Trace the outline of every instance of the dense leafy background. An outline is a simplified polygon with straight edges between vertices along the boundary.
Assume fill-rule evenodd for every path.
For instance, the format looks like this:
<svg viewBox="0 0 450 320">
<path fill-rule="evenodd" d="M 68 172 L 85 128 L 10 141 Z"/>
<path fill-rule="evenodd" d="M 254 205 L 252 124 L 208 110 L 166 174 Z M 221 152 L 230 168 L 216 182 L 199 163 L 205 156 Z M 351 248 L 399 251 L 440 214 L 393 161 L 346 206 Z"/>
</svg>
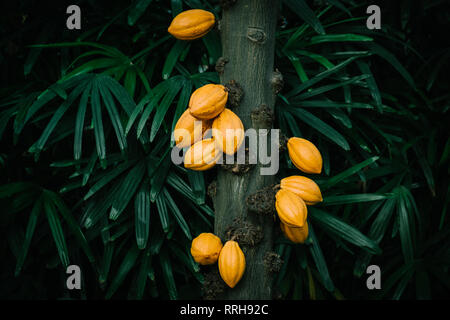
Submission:
<svg viewBox="0 0 450 320">
<path fill-rule="evenodd" d="M 166 29 L 174 15 L 189 8 L 206 8 L 220 17 L 221 9 L 217 1 L 185 0 L 77 1 L 82 10 L 82 31 L 71 31 L 65 28 L 67 2 L 19 1 L 2 3 L 1 41 L 0 136 L 0 240 L 0 298 L 163 298 L 200 298 L 203 272 L 189 254 L 190 240 L 199 233 L 212 230 L 214 212 L 205 189 L 214 178 L 215 170 L 203 174 L 188 171 L 170 163 L 170 133 L 194 89 L 206 83 L 219 81 L 214 65 L 221 53 L 220 36 L 216 29 L 200 40 L 185 43 L 169 36 Z M 450 14 L 443 1 L 382 1 L 382 30 L 368 30 L 365 26 L 369 1 L 323 1 L 283 0 L 278 24 L 275 65 L 284 74 L 285 86 L 276 103 L 276 125 L 288 136 L 303 136 L 315 142 L 324 156 L 324 174 L 312 177 L 321 185 L 325 202 L 309 210 L 310 236 L 305 245 L 292 245 L 278 231 L 275 249 L 286 262 L 275 278 L 276 297 L 290 299 L 384 299 L 448 297 L 450 285 L 449 269 L 450 259 L 448 217 L 450 148 L 448 74 L 450 47 L 444 31 L 449 29 Z M 65 290 L 66 265 L 79 264 L 84 274 L 81 292 Z M 382 269 L 382 290 L 374 292 L 365 288 L 366 266 L 375 263 Z M 298 174 L 284 153 L 281 175 Z"/>
</svg>

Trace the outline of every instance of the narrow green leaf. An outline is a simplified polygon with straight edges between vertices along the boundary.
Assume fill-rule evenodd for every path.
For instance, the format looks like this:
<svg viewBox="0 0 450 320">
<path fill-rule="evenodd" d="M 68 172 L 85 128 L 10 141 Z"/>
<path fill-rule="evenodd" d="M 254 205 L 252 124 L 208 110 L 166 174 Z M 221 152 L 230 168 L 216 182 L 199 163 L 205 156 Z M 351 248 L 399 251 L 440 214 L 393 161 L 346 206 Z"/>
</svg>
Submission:
<svg viewBox="0 0 450 320">
<path fill-rule="evenodd" d="M 206 191 L 203 173 L 198 171 L 188 170 L 187 172 L 187 176 L 189 180 L 190 184 L 195 196 L 196 196 L 196 203 L 200 205 L 205 203 Z"/>
<path fill-rule="evenodd" d="M 181 0 L 171 0 L 171 2 L 172 16 L 174 17 L 183 11 L 183 1 Z"/>
<path fill-rule="evenodd" d="M 177 122 L 181 116 L 183 112 L 187 109 L 192 90 L 192 82 L 190 81 L 186 81 L 180 93 L 179 100 L 178 99 L 177 105 L 172 123 L 171 133 L 172 132 L 173 132 Z"/>
<path fill-rule="evenodd" d="M 114 200 L 113 198 L 110 214 L 109 216 L 111 220 L 116 220 L 119 216 L 125 209 L 139 186 L 144 176 L 145 172 L 145 165 L 143 161 L 140 161 L 136 166 L 131 169 L 127 175 L 123 180 Z"/>
<path fill-rule="evenodd" d="M 32 48 L 28 54 L 24 63 L 24 74 L 25 76 L 29 75 L 34 66 L 42 51 L 42 48 Z M 39 43 L 46 42 L 49 37 L 52 28 L 52 24 L 47 22 L 44 26 L 43 28 L 38 28 L 38 30 L 35 29 L 34 32 L 39 32 L 35 41 Z"/>
<path fill-rule="evenodd" d="M 38 141 L 33 145 L 31 149 L 38 152 L 43 149 L 44 146 L 53 131 L 66 111 L 67 111 L 74 101 L 81 93 L 85 89 L 85 85 L 83 84 L 77 87 L 72 91 L 67 100 L 63 102 L 59 108 L 55 111 L 51 119 L 47 125 Z"/>
<path fill-rule="evenodd" d="M 281 112 L 284 119 L 285 119 L 288 126 L 291 131 L 293 136 L 298 137 L 299 137 L 303 136 L 300 130 L 297 122 L 290 112 L 287 112 L 280 108 L 282 110 Z"/>
<path fill-rule="evenodd" d="M 341 70 L 346 66 L 358 58 L 356 57 L 352 57 L 340 63 L 334 67 L 318 74 L 312 78 L 298 86 L 286 95 L 289 98 L 296 95 L 315 84 L 320 81 Z"/>
<path fill-rule="evenodd" d="M 135 94 L 136 84 L 137 73 L 135 69 L 136 68 L 130 67 L 127 72 L 125 76 L 124 85 L 125 88 L 131 97 L 133 98 Z"/>
<path fill-rule="evenodd" d="M 161 224 L 164 232 L 168 234 L 169 228 L 169 217 L 166 203 L 166 199 L 162 193 L 160 193 L 156 198 L 155 200 L 160 219 Z"/>
<path fill-rule="evenodd" d="M 328 100 L 304 100 L 300 101 L 296 101 L 294 106 L 302 107 L 323 108 L 356 108 L 369 109 L 373 109 L 373 106 L 369 104 L 363 103 L 351 102 L 353 103 L 341 103 Z"/>
<path fill-rule="evenodd" d="M 361 76 L 357 76 L 345 81 L 340 81 L 336 83 L 323 86 L 318 88 L 312 89 L 297 96 L 291 99 L 292 103 L 296 103 L 298 101 L 305 100 L 315 96 L 320 95 L 338 88 L 367 79 L 370 76 L 366 75 L 359 75 Z"/>
<path fill-rule="evenodd" d="M 149 247 L 145 251 L 141 260 L 141 264 L 137 277 L 137 294 L 136 292 L 137 299 L 142 299 L 144 293 L 147 280 L 147 276 L 149 267 L 150 264 L 151 266 L 151 260 L 152 260 Z"/>
<path fill-rule="evenodd" d="M 321 249 L 317 238 L 315 234 L 313 226 L 309 223 L 309 237 L 311 241 L 311 245 L 309 247 L 310 252 L 316 265 L 318 271 L 321 277 L 323 282 L 326 289 L 330 292 L 334 291 L 334 285 L 332 280 L 330 277 L 327 265 Z"/>
<path fill-rule="evenodd" d="M 370 51 L 384 59 L 390 63 L 402 76 L 409 84 L 411 87 L 415 88 L 415 85 L 413 77 L 410 74 L 394 55 L 381 46 L 376 43 L 369 43 L 368 46 L 370 50 Z"/>
<path fill-rule="evenodd" d="M 94 150 L 89 158 L 89 161 L 87 166 L 83 173 L 82 186 L 85 186 L 89 180 L 90 177 L 94 169 L 98 158 L 97 155 L 96 151 Z"/>
<path fill-rule="evenodd" d="M 101 268 L 99 274 L 99 282 L 102 287 L 107 280 L 109 273 L 111 264 L 113 257 L 115 245 L 113 242 L 106 242 L 101 263 Z"/>
<path fill-rule="evenodd" d="M 306 3 L 304 0 L 284 0 L 284 3 L 302 19 L 314 29 L 317 33 L 321 34 L 325 34 L 325 31 L 320 21 L 310 7 Z"/>
<path fill-rule="evenodd" d="M 178 295 L 172 269 L 172 265 L 169 258 L 166 250 L 162 250 L 159 256 L 159 258 L 165 283 L 169 293 L 169 298 L 172 300 L 176 300 L 178 297 Z"/>
<path fill-rule="evenodd" d="M 153 91 L 150 91 L 144 96 L 133 111 L 129 117 L 126 128 L 125 133 L 127 136 L 139 114 L 141 114 L 141 113 L 147 103 L 151 101 L 154 97 Z"/>
<path fill-rule="evenodd" d="M 35 203 L 30 214 L 26 230 L 24 242 L 21 250 L 20 255 L 17 261 L 15 271 L 15 276 L 17 277 L 21 271 L 26 258 L 33 235 L 35 230 L 39 215 L 42 210 L 42 199 L 40 196 Z"/>
<path fill-rule="evenodd" d="M 14 132 L 15 136 L 19 135 L 23 129 L 25 125 L 34 115 L 36 113 L 45 105 L 56 97 L 55 93 L 49 90 L 46 90 L 45 93 L 41 94 L 37 99 L 32 102 L 31 106 L 28 107 L 28 103 L 24 105 L 23 108 L 24 113 L 22 117 L 20 113 L 16 116 L 14 122 Z"/>
<path fill-rule="evenodd" d="M 50 90 L 57 94 L 58 96 L 64 100 L 68 99 L 67 98 L 67 93 L 62 85 L 58 83 L 54 83 L 47 89 Z"/>
<path fill-rule="evenodd" d="M 158 104 L 160 100 L 169 89 L 170 83 L 172 82 L 168 81 L 164 81 L 157 86 L 153 89 L 153 96 L 149 99 L 151 99 L 150 102 L 143 112 L 140 120 L 137 127 L 137 137 L 140 137 L 141 134 L 144 129 L 147 122 L 150 116 L 150 115 L 154 109 Z M 132 117 L 131 116 L 129 121 L 131 121 Z"/>
<path fill-rule="evenodd" d="M 204 42 L 206 48 L 207 48 L 210 60 L 210 62 L 215 63 L 217 60 L 222 54 L 222 47 L 219 34 L 213 30 L 209 32 L 208 33 L 208 34 L 203 37 L 202 38 L 203 44 Z"/>
<path fill-rule="evenodd" d="M 150 218 L 150 208 L 151 204 L 150 201 L 150 187 L 148 181 L 144 180 L 139 190 L 136 195 L 135 200 L 135 232 L 137 245 L 139 249 L 144 249 L 147 244 L 149 234 Z"/>
<path fill-rule="evenodd" d="M 122 65 L 122 60 L 115 58 L 98 58 L 89 61 L 78 67 L 69 73 L 64 76 L 60 81 L 64 81 L 73 77 L 89 73 L 95 70 L 100 69 L 104 69 L 111 68 Z"/>
<path fill-rule="evenodd" d="M 304 83 L 309 80 L 309 78 L 306 73 L 302 64 L 298 58 L 299 57 L 293 56 L 288 56 L 289 59 L 294 67 L 301 82 Z"/>
<path fill-rule="evenodd" d="M 169 172 L 167 176 L 167 183 L 176 190 L 189 200 L 194 203 L 197 203 L 196 196 L 195 196 L 193 191 L 182 179 L 173 172 Z M 209 207 L 205 205 L 200 205 L 199 207 L 203 209 L 208 215 L 213 216 L 214 216 L 212 210 L 208 209 Z"/>
<path fill-rule="evenodd" d="M 314 208 L 309 208 L 310 212 L 309 216 L 316 223 L 338 237 L 343 239 L 374 254 L 380 254 L 381 250 L 375 241 L 370 239 L 364 235 L 357 229 L 351 226 L 340 219 L 325 212 Z"/>
<path fill-rule="evenodd" d="M 81 97 L 76 117 L 74 135 L 74 160 L 80 160 L 82 153 L 82 138 L 84 130 L 84 123 L 87 106 L 88 99 L 90 95 L 92 86 L 90 82 L 85 89 Z"/>
<path fill-rule="evenodd" d="M 166 94 L 158 107 L 152 123 L 150 134 L 150 141 L 152 142 L 156 136 L 156 135 L 160 128 L 166 114 L 175 97 L 181 89 L 185 83 L 184 79 L 172 78 L 173 79 Z"/>
<path fill-rule="evenodd" d="M 363 61 L 360 60 L 356 62 L 358 66 L 363 73 L 369 75 L 369 76 L 366 80 L 368 86 L 370 90 L 372 97 L 373 98 L 378 109 L 379 110 L 381 110 L 382 106 L 382 100 L 380 91 L 373 75 L 368 64 Z"/>
<path fill-rule="evenodd" d="M 134 244 L 128 251 L 121 264 L 115 276 L 112 280 L 111 284 L 106 293 L 105 298 L 110 299 L 121 285 L 130 271 L 135 265 L 135 263 L 139 255 L 140 251 Z"/>
<path fill-rule="evenodd" d="M 350 117 L 343 111 L 340 109 L 328 109 L 327 112 L 334 118 L 340 122 L 346 127 L 350 129 L 353 127 Z"/>
<path fill-rule="evenodd" d="M 46 195 L 43 200 L 43 206 L 46 213 L 47 218 L 52 235 L 62 264 L 65 269 L 69 264 L 69 256 L 68 251 L 61 224 L 56 212 L 54 205 Z"/>
<path fill-rule="evenodd" d="M 128 169 L 136 164 L 136 161 L 129 161 L 120 164 L 112 169 L 107 173 L 91 187 L 83 198 L 83 200 L 87 200 L 89 198 L 98 191 L 108 184 L 122 173 Z"/>
<path fill-rule="evenodd" d="M 128 19 L 127 21 L 129 26 L 133 26 L 137 21 L 145 12 L 148 7 L 152 1 L 153 0 L 138 0 L 135 5 L 129 10 Z"/>
<path fill-rule="evenodd" d="M 75 219 L 67 206 L 59 195 L 53 192 L 50 192 L 46 194 L 52 198 L 53 202 L 55 206 L 58 210 L 60 214 L 67 224 L 69 228 L 74 235 L 77 241 L 81 247 L 91 263 L 94 263 L 96 259 L 85 236 L 80 227 L 80 226 Z"/>
<path fill-rule="evenodd" d="M 177 40 L 174 45 L 169 52 L 165 61 L 162 72 L 162 77 L 165 81 L 169 78 L 171 73 L 181 54 L 185 48 L 188 44 L 188 41 L 185 41 Z"/>
<path fill-rule="evenodd" d="M 346 139 L 338 132 L 330 126 L 312 114 L 305 110 L 298 108 L 294 108 L 287 106 L 284 107 L 295 116 L 319 132 L 345 150 L 350 150 L 350 147 Z"/>
<path fill-rule="evenodd" d="M 399 227 L 399 232 L 401 243 L 402 251 L 406 264 L 412 263 L 414 259 L 414 247 L 412 237 L 411 229 L 411 225 L 410 212 L 408 212 L 406 207 L 405 198 L 402 193 L 398 200 L 397 206 Z"/>
<path fill-rule="evenodd" d="M 108 88 L 115 97 L 119 103 L 119 104 L 127 114 L 129 117 L 135 109 L 136 105 L 134 101 L 125 88 L 119 84 L 116 80 L 108 76 L 103 75 L 102 78 L 102 83 L 103 83 L 108 86 Z"/>
<path fill-rule="evenodd" d="M 369 232 L 369 237 L 373 239 L 379 244 L 383 238 L 386 231 L 389 225 L 389 223 L 393 214 L 396 201 L 395 199 L 388 199 L 380 210 L 380 211 L 373 223 Z"/>
<path fill-rule="evenodd" d="M 322 187 L 324 189 L 329 188 L 335 185 L 345 179 L 360 171 L 362 169 L 370 165 L 379 159 L 378 155 L 365 160 L 358 164 L 344 171 L 329 179 Z"/>
<path fill-rule="evenodd" d="M 103 84 L 102 78 L 99 78 L 98 83 L 99 90 L 104 102 L 106 108 L 108 112 L 110 119 L 116 134 L 120 149 L 123 150 L 127 148 L 127 143 L 121 120 L 113 99 L 111 93 L 107 90 L 107 86 Z"/>
<path fill-rule="evenodd" d="M 322 65 L 327 69 L 331 69 L 336 66 L 326 58 L 323 56 L 316 53 L 311 52 L 302 50 L 296 50 L 295 52 L 298 54 L 309 57 L 310 58 L 316 61 Z"/>
<path fill-rule="evenodd" d="M 349 9 L 342 3 L 338 0 L 327 0 L 328 3 L 338 8 L 346 13 L 350 16 L 352 16 L 352 15 Z"/>
<path fill-rule="evenodd" d="M 414 275 L 414 271 L 413 269 L 409 269 L 406 273 L 401 279 L 392 297 L 393 300 L 399 300 L 401 297 L 404 291 L 411 280 L 413 275 Z"/>
<path fill-rule="evenodd" d="M 11 197 L 12 195 L 25 192 L 36 187 L 35 185 L 29 182 L 11 182 L 13 183 L 9 183 L 1 185 L 0 186 L 0 199 L 5 198 Z"/>
<path fill-rule="evenodd" d="M 106 157 L 106 151 L 105 138 L 103 129 L 103 125 L 101 107 L 100 96 L 99 91 L 98 84 L 97 80 L 94 80 L 93 84 L 91 101 L 92 113 L 96 146 L 98 157 L 100 161 L 104 161 Z"/>
<path fill-rule="evenodd" d="M 117 184 L 113 184 L 106 194 L 100 195 L 94 200 L 91 199 L 88 203 L 85 210 L 82 215 L 80 223 L 86 228 L 90 228 L 96 224 L 106 213 L 111 206 L 113 199 L 115 198 L 118 191 L 121 186 L 121 180 Z"/>
<path fill-rule="evenodd" d="M 433 174 L 431 169 L 430 164 L 426 158 L 425 157 L 419 146 L 415 145 L 414 144 L 413 148 L 416 154 L 418 160 L 423 172 L 424 176 L 426 180 L 431 193 L 433 197 L 436 196 L 435 185 Z"/>
<path fill-rule="evenodd" d="M 166 199 L 167 204 L 171 210 L 174 215 L 176 220 L 180 227 L 183 231 L 188 239 L 191 240 L 192 238 L 189 227 L 181 212 L 175 202 L 166 188 L 163 188 L 162 192 L 164 195 Z"/>
<path fill-rule="evenodd" d="M 183 262 L 183 263 L 193 274 L 195 276 L 199 273 L 200 269 L 199 265 L 195 262 L 189 250 L 184 250 L 180 248 L 172 242 L 169 242 L 169 246 L 170 248 L 178 259 Z"/>
<path fill-rule="evenodd" d="M 168 153 L 162 157 L 160 162 L 157 167 L 157 170 L 155 174 L 151 179 L 151 190 L 150 194 L 151 200 L 153 203 L 160 192 L 166 180 L 167 175 L 171 166 L 171 162 L 168 158 L 169 153 Z"/>
<path fill-rule="evenodd" d="M 364 193 L 366 194 L 352 194 L 342 195 L 330 196 L 326 196 L 323 201 L 323 205 L 338 205 L 363 202 L 377 201 L 386 199 L 392 196 L 387 194 L 386 194 Z"/>
<path fill-rule="evenodd" d="M 373 38 L 356 34 L 329 34 L 327 35 L 320 35 L 311 37 L 310 42 L 309 40 L 308 45 L 312 45 L 320 43 L 333 42 L 362 42 L 373 41 Z"/>
</svg>

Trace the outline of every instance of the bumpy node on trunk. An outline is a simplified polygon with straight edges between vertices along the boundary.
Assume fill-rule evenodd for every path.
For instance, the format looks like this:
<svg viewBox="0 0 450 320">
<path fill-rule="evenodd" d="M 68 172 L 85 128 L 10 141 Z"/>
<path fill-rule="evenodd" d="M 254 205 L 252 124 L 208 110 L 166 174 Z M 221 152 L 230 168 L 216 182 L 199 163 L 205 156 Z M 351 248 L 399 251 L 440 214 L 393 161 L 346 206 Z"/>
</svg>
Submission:
<svg viewBox="0 0 450 320">
<path fill-rule="evenodd" d="M 217 193 L 217 182 L 218 181 L 214 180 L 208 185 L 207 190 L 207 195 L 212 199 L 214 199 Z"/>
<path fill-rule="evenodd" d="M 263 259 L 263 262 L 268 272 L 274 273 L 278 273 L 280 271 L 284 261 L 282 260 L 280 255 L 274 252 L 269 251 L 268 253 L 267 251 Z"/>
<path fill-rule="evenodd" d="M 224 57 L 219 57 L 217 61 L 216 60 L 215 70 L 220 74 L 218 75 L 222 75 L 224 71 L 225 67 L 225 66 L 229 61 L 230 60 Z"/>
<path fill-rule="evenodd" d="M 228 91 L 228 95 L 227 106 L 229 109 L 233 109 L 239 106 L 244 94 L 243 87 L 242 89 L 241 85 L 234 80 L 230 80 L 225 86 L 226 87 Z M 217 69 L 217 64 L 216 67 Z"/>
<path fill-rule="evenodd" d="M 245 163 L 243 164 L 238 164 L 237 161 L 237 154 L 234 155 L 234 160 L 235 160 L 233 164 L 222 164 L 221 167 L 224 170 L 232 173 L 236 175 L 243 175 L 250 171 L 250 169 L 255 165 L 253 164 L 249 164 L 249 159 L 248 148 L 246 148 L 245 151 Z"/>
<path fill-rule="evenodd" d="M 261 226 L 256 226 L 249 222 L 241 218 L 237 217 L 233 221 L 231 225 L 226 229 L 225 234 L 226 241 L 231 240 L 238 242 L 241 246 L 245 247 L 254 246 L 260 242 L 263 238 L 263 234 Z"/>
<path fill-rule="evenodd" d="M 289 139 L 289 137 L 284 134 L 285 133 L 280 132 L 279 139 L 279 151 L 282 152 L 286 151 L 287 149 L 287 143 Z"/>
<path fill-rule="evenodd" d="M 275 205 L 276 198 L 275 197 L 276 193 L 279 189 L 279 185 L 272 184 L 250 195 L 246 199 L 247 209 L 251 212 L 264 215 L 271 215 L 276 212 Z"/>
<path fill-rule="evenodd" d="M 271 128 L 274 119 L 274 115 L 272 110 L 265 104 L 262 104 L 256 108 L 252 110 L 251 115 L 252 122 L 254 126 L 261 128 Z"/>
<path fill-rule="evenodd" d="M 247 38 L 251 41 L 257 44 L 264 44 L 266 41 L 267 36 L 263 29 L 255 27 L 248 27 L 247 32 Z"/>
<path fill-rule="evenodd" d="M 224 282 L 221 278 L 218 269 L 217 265 L 215 265 L 210 267 L 208 271 L 204 275 L 204 280 L 202 286 L 202 294 L 204 300 L 215 300 L 217 297 L 219 295 L 225 291 L 226 286 Z"/>
<path fill-rule="evenodd" d="M 283 89 L 284 85 L 284 81 L 282 73 L 277 69 L 273 72 L 273 74 L 271 80 L 271 84 L 273 88 L 275 94 L 278 94 Z"/>
</svg>

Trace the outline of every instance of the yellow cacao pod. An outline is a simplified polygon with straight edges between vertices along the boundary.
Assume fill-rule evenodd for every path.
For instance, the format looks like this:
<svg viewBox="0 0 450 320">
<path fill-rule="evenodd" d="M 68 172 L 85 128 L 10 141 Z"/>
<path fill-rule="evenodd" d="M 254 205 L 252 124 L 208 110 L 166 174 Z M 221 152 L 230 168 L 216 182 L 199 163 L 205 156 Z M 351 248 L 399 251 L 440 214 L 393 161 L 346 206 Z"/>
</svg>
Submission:
<svg viewBox="0 0 450 320">
<path fill-rule="evenodd" d="M 202 171 L 207 170 L 213 167 L 222 155 L 222 153 L 216 144 L 214 139 L 210 138 L 199 141 L 192 145 L 186 152 L 184 159 L 184 164 L 185 168 L 198 171 Z"/>
<path fill-rule="evenodd" d="M 183 40 L 192 40 L 203 37 L 205 35 L 214 27 L 215 21 L 215 16 L 210 12 L 204 10 L 198 9 L 193 9 L 182 12 L 175 17 L 172 21 L 168 29 L 168 32 L 178 39 Z"/>
<path fill-rule="evenodd" d="M 238 116 L 234 112 L 227 108 L 225 108 L 214 120 L 212 126 L 212 134 L 216 141 L 220 149 L 225 153 L 231 155 L 235 154 L 242 144 L 244 140 L 244 127 L 242 122 Z"/>
<path fill-rule="evenodd" d="M 318 174 L 321 173 L 322 167 L 322 157 L 319 151 L 315 145 L 309 141 L 305 139 L 294 137 L 289 139 L 287 144 L 289 156 L 293 164 L 300 170 L 306 173 L 314 173 Z"/>
<path fill-rule="evenodd" d="M 215 235 L 211 233 L 202 233 L 194 239 L 191 244 L 191 254 L 196 262 L 202 265 L 207 265 L 215 263 L 218 259 L 221 250 L 223 246 L 220 238 Z"/>
<path fill-rule="evenodd" d="M 322 202 L 322 195 L 319 186 L 312 180 L 306 177 L 302 176 L 292 176 L 284 178 L 280 181 L 280 185 L 281 189 L 290 191 L 298 196 L 303 199 L 306 205 L 313 205 L 319 202 Z"/>
<path fill-rule="evenodd" d="M 191 115 L 188 109 L 186 109 L 177 122 L 174 129 L 174 136 L 175 142 L 177 147 L 182 148 L 190 146 L 203 138 L 205 131 L 211 128 L 212 122 L 208 120 L 201 120 L 197 119 Z"/>
<path fill-rule="evenodd" d="M 276 193 L 276 200 L 275 204 L 276 210 L 281 221 L 288 226 L 293 227 L 302 227 L 305 225 L 307 217 L 307 208 L 305 202 L 301 198 L 290 191 L 281 189 Z"/>
<path fill-rule="evenodd" d="M 225 108 L 226 103 L 228 98 L 228 92 L 224 86 L 217 84 L 208 84 L 199 88 L 193 92 L 190 98 L 189 105 L 189 110 L 192 116 L 199 119 L 203 120 L 207 120 L 212 119 L 219 115 Z"/>
<path fill-rule="evenodd" d="M 290 227 L 281 222 L 280 227 L 285 236 L 291 241 L 295 243 L 304 243 L 306 240 L 308 236 L 308 223 L 306 222 L 303 228 L 298 228 Z"/>
<path fill-rule="evenodd" d="M 244 254 L 236 241 L 231 240 L 226 242 L 222 249 L 220 253 L 218 262 L 219 272 L 221 276 L 224 281 L 229 287 L 234 288 L 241 279 L 245 271 L 246 263 Z"/>
</svg>

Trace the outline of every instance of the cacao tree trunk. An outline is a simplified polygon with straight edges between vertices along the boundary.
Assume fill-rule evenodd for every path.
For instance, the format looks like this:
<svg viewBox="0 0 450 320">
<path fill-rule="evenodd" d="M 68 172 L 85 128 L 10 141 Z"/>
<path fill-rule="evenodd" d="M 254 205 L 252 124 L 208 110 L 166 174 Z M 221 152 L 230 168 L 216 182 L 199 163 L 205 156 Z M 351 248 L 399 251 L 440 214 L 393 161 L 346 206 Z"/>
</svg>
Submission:
<svg viewBox="0 0 450 320">
<path fill-rule="evenodd" d="M 229 8 L 224 8 L 220 28 L 223 51 L 222 57 L 227 60 L 221 78 L 222 85 L 234 80 L 242 87 L 244 94 L 239 106 L 232 110 L 241 118 L 246 130 L 250 128 L 261 129 L 270 129 L 272 123 L 251 116 L 252 111 L 264 105 L 273 111 L 275 96 L 271 81 L 274 70 L 274 59 L 275 33 L 279 0 L 239 0 Z M 262 240 L 255 245 L 248 245 L 242 246 L 246 259 L 246 270 L 243 277 L 236 287 L 232 289 L 227 289 L 221 299 L 271 299 L 271 291 L 272 277 L 263 263 L 265 254 L 273 249 L 273 217 L 259 215 L 248 212 L 246 204 L 247 196 L 271 184 L 276 180 L 274 176 L 260 174 L 260 165 L 255 165 L 246 173 L 241 176 L 219 167 L 214 203 L 215 209 L 215 233 L 224 239 L 227 228 L 232 225 L 235 218 L 239 218 L 243 221 L 251 223 L 255 226 L 260 226 L 263 234 Z"/>
</svg>

